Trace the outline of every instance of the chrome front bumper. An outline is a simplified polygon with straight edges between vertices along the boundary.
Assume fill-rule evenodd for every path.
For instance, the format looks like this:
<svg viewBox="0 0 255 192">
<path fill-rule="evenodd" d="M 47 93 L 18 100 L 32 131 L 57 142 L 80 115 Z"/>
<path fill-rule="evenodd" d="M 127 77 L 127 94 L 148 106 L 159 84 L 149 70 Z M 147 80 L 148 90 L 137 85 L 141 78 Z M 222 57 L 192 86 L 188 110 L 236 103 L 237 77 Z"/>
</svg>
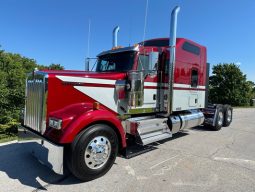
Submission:
<svg viewBox="0 0 255 192">
<path fill-rule="evenodd" d="M 29 145 L 25 145 L 29 147 L 25 150 L 31 152 L 33 156 L 37 158 L 39 162 L 45 165 L 54 171 L 55 173 L 60 174 L 64 174 L 63 166 L 64 156 L 64 147 L 60 145 L 52 144 L 54 143 L 50 142 L 41 136 L 31 131 L 24 127 L 20 127 L 19 130 L 19 143 L 23 143 L 25 142 L 31 144 Z"/>
</svg>

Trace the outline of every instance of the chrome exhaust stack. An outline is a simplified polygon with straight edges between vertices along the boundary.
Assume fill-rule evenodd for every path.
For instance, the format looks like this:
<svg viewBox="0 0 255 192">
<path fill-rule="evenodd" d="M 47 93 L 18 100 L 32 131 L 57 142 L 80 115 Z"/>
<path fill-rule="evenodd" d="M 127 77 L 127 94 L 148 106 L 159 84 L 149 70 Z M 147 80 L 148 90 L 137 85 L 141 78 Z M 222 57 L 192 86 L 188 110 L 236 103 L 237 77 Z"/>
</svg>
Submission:
<svg viewBox="0 0 255 192">
<path fill-rule="evenodd" d="M 116 26 L 113 31 L 113 47 L 117 47 L 117 35 L 120 29 L 120 27 L 118 26 Z"/>
<path fill-rule="evenodd" d="M 168 73 L 169 78 L 168 85 L 168 93 L 167 97 L 168 101 L 167 108 L 167 116 L 169 116 L 172 112 L 173 94 L 174 75 L 175 64 L 175 60 L 176 42 L 177 24 L 177 16 L 180 10 L 180 8 L 181 7 L 177 6 L 172 10 L 171 17 L 170 31 L 169 50 L 169 56 L 170 54 Z"/>
</svg>

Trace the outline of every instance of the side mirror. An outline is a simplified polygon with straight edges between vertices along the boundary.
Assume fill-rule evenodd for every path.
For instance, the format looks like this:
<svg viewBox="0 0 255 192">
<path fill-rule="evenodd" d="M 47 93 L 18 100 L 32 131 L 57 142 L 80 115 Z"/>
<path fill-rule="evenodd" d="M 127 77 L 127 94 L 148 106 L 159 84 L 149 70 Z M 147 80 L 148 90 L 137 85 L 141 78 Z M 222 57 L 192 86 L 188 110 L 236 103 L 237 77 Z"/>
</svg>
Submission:
<svg viewBox="0 0 255 192">
<path fill-rule="evenodd" d="M 149 55 L 149 70 L 156 70 L 158 66 L 156 65 L 158 65 L 159 53 L 160 52 L 150 52 Z"/>
</svg>

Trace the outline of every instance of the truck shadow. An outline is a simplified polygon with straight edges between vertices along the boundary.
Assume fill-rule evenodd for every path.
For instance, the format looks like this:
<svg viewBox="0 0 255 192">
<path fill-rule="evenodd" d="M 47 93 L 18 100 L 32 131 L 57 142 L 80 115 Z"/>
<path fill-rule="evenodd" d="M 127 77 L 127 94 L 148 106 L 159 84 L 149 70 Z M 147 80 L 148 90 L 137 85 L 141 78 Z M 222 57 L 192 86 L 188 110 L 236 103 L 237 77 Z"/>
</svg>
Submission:
<svg viewBox="0 0 255 192">
<path fill-rule="evenodd" d="M 181 132 L 178 132 L 172 135 L 172 137 L 170 138 L 159 141 L 154 144 L 156 146 L 160 144 L 162 144 L 169 141 L 170 143 L 172 139 L 173 140 L 186 136 L 190 134 L 187 132 L 183 132 L 185 131 Z"/>
<path fill-rule="evenodd" d="M 71 173 L 67 173 L 64 175 L 59 175 L 55 173 L 47 167 L 38 162 L 38 160 L 31 154 L 29 150 L 34 142 L 30 141 L 32 142 L 13 143 L 5 145 L 0 146 L 0 172 L 4 172 L 10 179 L 14 179 L 18 180 L 22 184 L 31 187 L 35 189 L 35 191 L 41 190 L 45 190 L 52 185 L 68 185 L 77 184 L 82 182 L 74 177 Z M 157 146 L 166 142 L 188 135 L 188 133 L 182 132 L 178 132 L 180 133 L 174 134 L 172 138 L 167 139 L 151 144 L 154 149 L 157 149 Z"/>
<path fill-rule="evenodd" d="M 208 131 L 215 131 L 213 129 L 208 126 L 207 126 L 202 125 L 198 126 L 191 128 L 192 129 L 190 130 L 203 132 Z"/>
<path fill-rule="evenodd" d="M 60 175 L 56 174 L 47 167 L 39 163 L 37 159 L 28 151 L 32 143 L 33 142 L 27 142 L 23 143 L 14 143 L 0 146 L 0 172 L 4 172 L 9 178 L 13 179 L 17 179 L 21 184 L 35 188 L 36 190 L 40 189 L 41 190 L 47 190 L 47 187 L 53 184 L 66 185 L 78 183 L 82 182 L 75 178 L 69 173 L 64 175 Z"/>
</svg>

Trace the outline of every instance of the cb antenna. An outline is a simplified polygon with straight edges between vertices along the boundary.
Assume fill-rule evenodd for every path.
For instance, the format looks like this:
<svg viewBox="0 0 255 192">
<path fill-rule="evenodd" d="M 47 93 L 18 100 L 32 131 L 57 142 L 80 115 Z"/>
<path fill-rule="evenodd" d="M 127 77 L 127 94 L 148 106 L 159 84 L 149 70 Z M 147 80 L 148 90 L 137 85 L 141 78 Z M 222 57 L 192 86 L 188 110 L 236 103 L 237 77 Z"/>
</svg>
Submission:
<svg viewBox="0 0 255 192">
<path fill-rule="evenodd" d="M 148 0 L 146 0 L 146 6 L 145 13 L 144 26 L 143 39 L 143 46 L 144 44 L 145 37 L 146 31 L 147 22 L 148 8 L 148 2 L 149 4 Z"/>
<path fill-rule="evenodd" d="M 90 58 L 89 60 L 90 48 L 90 39 L 91 33 L 90 35 L 91 31 L 90 33 L 91 29 L 91 19 L 89 19 L 88 22 L 88 33 L 87 48 L 87 57 L 85 63 L 85 71 L 89 71 L 89 62 Z"/>
</svg>

